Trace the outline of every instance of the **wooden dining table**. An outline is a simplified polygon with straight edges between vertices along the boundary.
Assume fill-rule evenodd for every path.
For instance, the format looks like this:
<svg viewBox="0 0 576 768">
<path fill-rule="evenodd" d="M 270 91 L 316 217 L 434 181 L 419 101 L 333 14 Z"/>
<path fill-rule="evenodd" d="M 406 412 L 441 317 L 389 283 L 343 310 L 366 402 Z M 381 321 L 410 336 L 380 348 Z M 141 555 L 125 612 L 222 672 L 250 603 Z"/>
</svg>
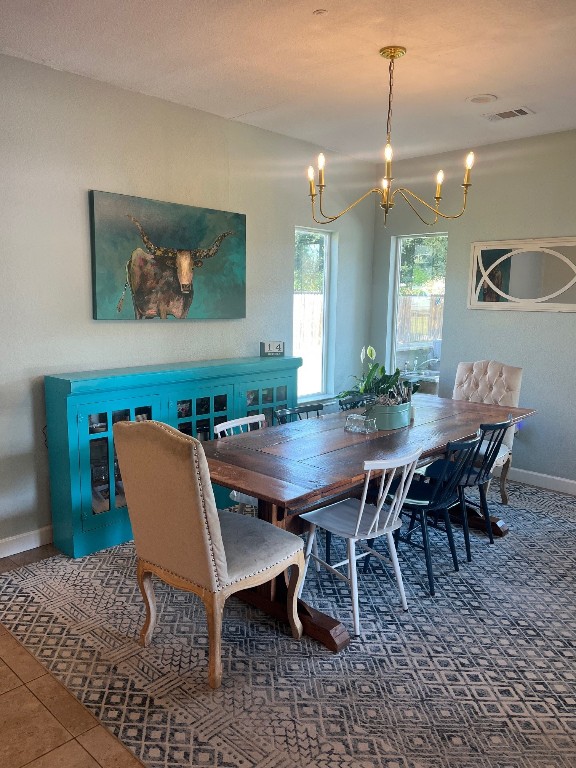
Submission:
<svg viewBox="0 0 576 768">
<path fill-rule="evenodd" d="M 370 460 L 399 458 L 419 446 L 423 447 L 422 462 L 443 453 L 448 442 L 474 437 L 481 423 L 495 423 L 508 420 L 517 423 L 533 415 L 534 409 L 507 407 L 442 398 L 421 394 L 413 397 L 414 421 L 406 428 L 365 434 L 345 431 L 346 417 L 355 411 L 334 413 L 203 443 L 213 483 L 259 498 L 258 516 L 280 527 L 300 534 L 304 529 L 299 517 L 301 513 L 359 493 L 364 480 L 363 462 Z M 332 650 L 339 651 L 349 643 L 348 632 L 340 622 L 300 601 L 299 612 L 305 632 Z M 277 618 L 286 619 L 286 588 L 284 579 L 278 579 L 266 586 L 237 594 L 244 600 Z"/>
</svg>

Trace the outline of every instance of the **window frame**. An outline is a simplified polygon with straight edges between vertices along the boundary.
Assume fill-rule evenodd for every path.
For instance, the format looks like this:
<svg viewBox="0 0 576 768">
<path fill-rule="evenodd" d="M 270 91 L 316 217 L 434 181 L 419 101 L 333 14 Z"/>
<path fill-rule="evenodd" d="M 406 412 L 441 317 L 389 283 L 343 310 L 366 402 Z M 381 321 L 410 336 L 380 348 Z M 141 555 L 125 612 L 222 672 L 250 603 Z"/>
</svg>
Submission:
<svg viewBox="0 0 576 768">
<path fill-rule="evenodd" d="M 409 238 L 426 238 L 444 236 L 448 244 L 448 232 L 437 232 L 428 232 L 412 233 L 394 236 L 392 239 L 391 248 L 390 282 L 388 327 L 392 329 L 392 333 L 387 334 L 386 363 L 389 370 L 394 370 L 397 366 L 397 325 L 398 315 L 401 256 L 402 240 Z M 445 275 L 447 271 L 446 266 Z"/>
<path fill-rule="evenodd" d="M 298 232 L 311 233 L 324 237 L 324 255 L 323 290 L 322 353 L 321 384 L 321 391 L 304 395 L 297 394 L 298 402 L 303 402 L 329 397 L 330 382 L 332 366 L 331 361 L 332 357 L 331 352 L 330 334 L 332 305 L 331 298 L 333 291 L 332 280 L 335 240 L 335 233 L 331 230 L 296 225 L 294 231 L 294 244 Z M 296 293 L 293 288 L 292 292 L 293 298 L 293 332 L 294 330 L 294 297 Z M 293 354 L 298 354 L 295 350 Z"/>
</svg>

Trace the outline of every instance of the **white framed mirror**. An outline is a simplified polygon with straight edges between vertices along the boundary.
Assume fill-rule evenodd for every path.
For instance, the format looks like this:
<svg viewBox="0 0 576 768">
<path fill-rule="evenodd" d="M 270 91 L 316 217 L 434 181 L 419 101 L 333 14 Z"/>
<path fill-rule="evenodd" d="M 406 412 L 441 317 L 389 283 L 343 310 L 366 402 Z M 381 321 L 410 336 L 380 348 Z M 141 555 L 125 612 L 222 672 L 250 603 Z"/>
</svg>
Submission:
<svg viewBox="0 0 576 768">
<path fill-rule="evenodd" d="M 576 237 L 564 237 L 482 242 L 472 242 L 468 303 L 468 308 L 475 309 L 566 312 L 576 312 Z"/>
</svg>

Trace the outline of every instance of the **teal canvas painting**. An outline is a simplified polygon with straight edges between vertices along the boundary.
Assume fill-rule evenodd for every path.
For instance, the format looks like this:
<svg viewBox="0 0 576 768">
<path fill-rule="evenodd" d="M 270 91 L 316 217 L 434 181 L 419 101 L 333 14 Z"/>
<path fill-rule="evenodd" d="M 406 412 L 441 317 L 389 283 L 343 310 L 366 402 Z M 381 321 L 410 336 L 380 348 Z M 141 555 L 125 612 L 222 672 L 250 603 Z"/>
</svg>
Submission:
<svg viewBox="0 0 576 768">
<path fill-rule="evenodd" d="M 90 202 L 93 291 L 93 318 L 100 320 L 168 320 L 242 318 L 246 317 L 246 216 L 241 214 L 91 190 Z"/>
</svg>

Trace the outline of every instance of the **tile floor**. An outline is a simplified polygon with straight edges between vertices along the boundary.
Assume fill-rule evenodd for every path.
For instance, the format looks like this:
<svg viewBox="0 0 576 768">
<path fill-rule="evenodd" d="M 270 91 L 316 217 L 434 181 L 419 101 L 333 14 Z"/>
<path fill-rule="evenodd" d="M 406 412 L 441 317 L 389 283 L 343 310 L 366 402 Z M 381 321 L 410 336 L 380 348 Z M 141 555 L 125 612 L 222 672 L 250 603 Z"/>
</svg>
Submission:
<svg viewBox="0 0 576 768">
<path fill-rule="evenodd" d="M 137 759 L 113 736 L 42 666 L 12 636 L 0 623 L 0 767 L 6 768 L 142 768 L 143 764 Z M 58 551 L 49 545 L 0 559 L 0 574 L 51 556 Z"/>
</svg>

